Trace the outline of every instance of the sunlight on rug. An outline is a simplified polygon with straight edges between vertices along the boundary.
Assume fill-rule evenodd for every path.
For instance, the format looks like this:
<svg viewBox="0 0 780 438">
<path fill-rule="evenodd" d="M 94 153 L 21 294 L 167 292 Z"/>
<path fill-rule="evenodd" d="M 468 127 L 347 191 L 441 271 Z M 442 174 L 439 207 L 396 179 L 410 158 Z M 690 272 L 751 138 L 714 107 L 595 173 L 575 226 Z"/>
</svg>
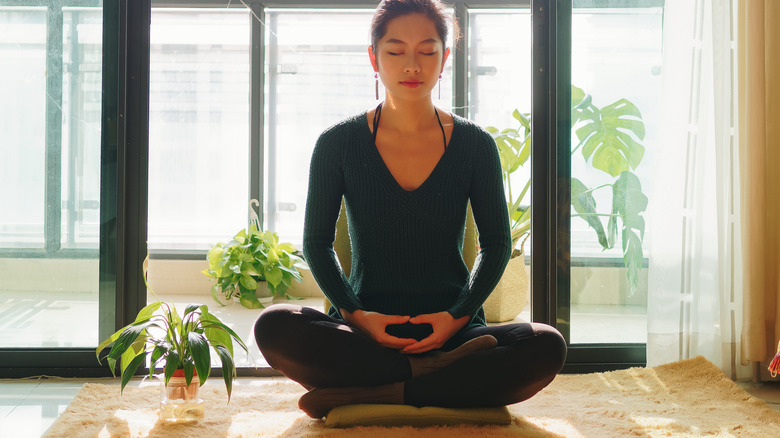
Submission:
<svg viewBox="0 0 780 438">
<path fill-rule="evenodd" d="M 236 386 L 229 404 L 223 387 L 216 384 L 203 386 L 201 395 L 207 402 L 206 418 L 193 423 L 172 425 L 157 420 L 160 389 L 155 385 L 126 389 L 121 397 L 117 386 L 86 384 L 44 437 L 354 437 L 369 436 L 373 438 L 394 437 L 616 437 L 621 436 L 674 437 L 721 436 L 780 437 L 780 413 L 771 409 L 762 401 L 751 396 L 732 382 L 712 363 L 701 357 L 692 359 L 652 368 L 635 368 L 612 372 L 581 375 L 561 375 L 548 387 L 532 399 L 508 407 L 514 419 L 509 426 L 449 426 L 420 428 L 404 427 L 360 427 L 349 429 L 326 429 L 322 420 L 311 419 L 297 409 L 297 400 L 304 391 L 299 385 L 285 381 L 266 384 Z"/>
</svg>

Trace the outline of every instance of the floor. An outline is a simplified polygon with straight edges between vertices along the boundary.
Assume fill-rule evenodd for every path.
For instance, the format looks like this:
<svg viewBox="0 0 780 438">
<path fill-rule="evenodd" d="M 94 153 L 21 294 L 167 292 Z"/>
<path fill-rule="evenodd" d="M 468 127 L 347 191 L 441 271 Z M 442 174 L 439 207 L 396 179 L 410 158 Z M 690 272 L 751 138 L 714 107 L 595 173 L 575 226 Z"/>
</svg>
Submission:
<svg viewBox="0 0 780 438">
<path fill-rule="evenodd" d="M 84 383 L 95 382 L 118 385 L 118 379 L 88 379 L 32 378 L 22 379 L 0 380 L 0 437 L 19 438 L 38 437 L 47 430 L 76 394 Z M 644 308 L 627 306 L 576 306 L 572 306 L 572 343 L 606 342 L 645 342 L 646 322 Z M 12 332 L 17 329 L 20 335 L 25 334 L 30 335 L 29 325 L 37 318 L 43 324 L 52 319 L 46 317 L 47 311 L 73 308 L 75 314 L 81 314 L 83 318 L 88 299 L 78 299 L 74 304 L 55 299 L 34 303 L 30 296 L 23 299 L 7 299 L 0 302 L 0 316 L 24 313 L 24 318 L 4 318 L 0 320 L 0 326 L 5 334 L 1 342 L 13 339 L 26 345 L 63 346 L 87 346 L 96 342 L 89 337 L 76 342 L 72 333 L 64 338 L 58 330 L 35 339 L 17 339 Z M 253 341 L 252 326 L 258 312 L 245 309 L 237 304 L 221 307 L 209 302 L 209 309 L 236 330 L 249 347 L 250 354 L 237 353 L 236 362 L 239 367 L 263 367 L 267 365 Z M 757 384 L 749 381 L 737 382 L 750 393 L 766 401 L 780 412 L 780 383 Z M 189 303 L 204 298 L 179 295 L 161 298 L 166 301 L 172 301 L 182 309 Z M 259 385 L 277 378 L 238 378 L 236 385 Z M 297 302 L 304 305 L 321 308 L 323 299 L 312 298 Z M 529 316 L 527 311 L 518 316 L 518 320 L 528 320 Z M 131 381 L 130 385 L 143 385 L 145 381 L 139 379 Z M 84 333 L 94 332 L 87 322 L 84 326 Z M 617 326 L 622 328 L 618 331 L 611 329 Z"/>
<path fill-rule="evenodd" d="M 118 390 L 119 381 L 115 379 L 85 379 L 42 378 L 38 379 L 18 379 L 0 380 L 0 437 L 17 438 L 39 438 L 51 425 L 59 414 L 65 409 L 84 383 L 93 382 L 116 385 Z M 756 383 L 749 381 L 739 381 L 738 384 L 751 394 L 765 401 L 773 408 L 780 411 L 780 382 Z M 238 378 L 234 385 L 260 385 L 283 377 L 271 378 Z M 146 383 L 140 379 L 135 379 L 128 385 L 137 386 Z M 210 381 L 205 384 L 222 384 L 221 380 L 214 382 Z"/>
</svg>

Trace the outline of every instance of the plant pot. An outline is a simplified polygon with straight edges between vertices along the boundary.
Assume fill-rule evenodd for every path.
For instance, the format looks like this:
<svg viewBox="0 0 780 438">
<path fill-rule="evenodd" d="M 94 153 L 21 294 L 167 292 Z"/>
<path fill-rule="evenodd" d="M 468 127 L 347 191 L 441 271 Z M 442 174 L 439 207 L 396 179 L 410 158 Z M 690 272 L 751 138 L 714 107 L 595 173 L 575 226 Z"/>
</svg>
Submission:
<svg viewBox="0 0 780 438">
<path fill-rule="evenodd" d="M 159 418 L 164 421 L 173 422 L 184 422 L 193 421 L 204 417 L 205 409 L 205 401 L 198 397 L 200 383 L 196 372 L 189 386 L 186 382 L 183 368 L 175 371 L 167 386 L 162 385 L 162 395 L 160 406 Z M 164 382 L 164 376 L 159 379 Z"/>
<path fill-rule="evenodd" d="M 273 303 L 274 297 L 266 281 L 258 281 L 258 286 L 256 292 L 256 297 L 261 304 L 265 307 L 269 306 Z"/>
<path fill-rule="evenodd" d="M 483 305 L 487 322 L 495 323 L 500 322 L 504 322 L 512 320 L 525 308 L 529 301 L 529 278 L 526 270 L 524 253 L 520 253 L 520 255 L 511 259 L 508 263 L 501 279 L 494 290 Z"/>
</svg>

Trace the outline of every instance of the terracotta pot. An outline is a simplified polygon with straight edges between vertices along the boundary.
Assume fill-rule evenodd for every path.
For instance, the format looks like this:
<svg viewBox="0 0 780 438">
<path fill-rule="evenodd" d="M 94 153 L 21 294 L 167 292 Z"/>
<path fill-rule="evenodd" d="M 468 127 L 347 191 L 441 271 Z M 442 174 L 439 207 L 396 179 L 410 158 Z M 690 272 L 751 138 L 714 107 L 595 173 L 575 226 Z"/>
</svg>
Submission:
<svg viewBox="0 0 780 438">
<path fill-rule="evenodd" d="M 525 264 L 525 258 L 523 252 L 520 255 L 511 259 L 508 263 L 501 279 L 494 290 L 483 305 L 487 322 L 493 323 L 511 321 L 528 305 L 529 299 L 529 279 Z"/>
</svg>

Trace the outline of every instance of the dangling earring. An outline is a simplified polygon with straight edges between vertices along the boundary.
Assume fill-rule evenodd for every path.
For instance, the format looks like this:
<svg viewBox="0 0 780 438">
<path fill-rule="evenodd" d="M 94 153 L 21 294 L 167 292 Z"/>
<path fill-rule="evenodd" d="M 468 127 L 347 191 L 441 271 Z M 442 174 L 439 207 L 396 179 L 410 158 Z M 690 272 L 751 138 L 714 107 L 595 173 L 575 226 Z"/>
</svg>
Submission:
<svg viewBox="0 0 780 438">
<path fill-rule="evenodd" d="M 441 97 L 441 82 L 442 76 L 440 73 L 439 77 L 438 88 L 438 98 L 440 101 Z"/>
<path fill-rule="evenodd" d="M 375 72 L 375 96 L 376 100 L 379 100 L 379 88 L 378 77 L 378 73 Z"/>
</svg>

